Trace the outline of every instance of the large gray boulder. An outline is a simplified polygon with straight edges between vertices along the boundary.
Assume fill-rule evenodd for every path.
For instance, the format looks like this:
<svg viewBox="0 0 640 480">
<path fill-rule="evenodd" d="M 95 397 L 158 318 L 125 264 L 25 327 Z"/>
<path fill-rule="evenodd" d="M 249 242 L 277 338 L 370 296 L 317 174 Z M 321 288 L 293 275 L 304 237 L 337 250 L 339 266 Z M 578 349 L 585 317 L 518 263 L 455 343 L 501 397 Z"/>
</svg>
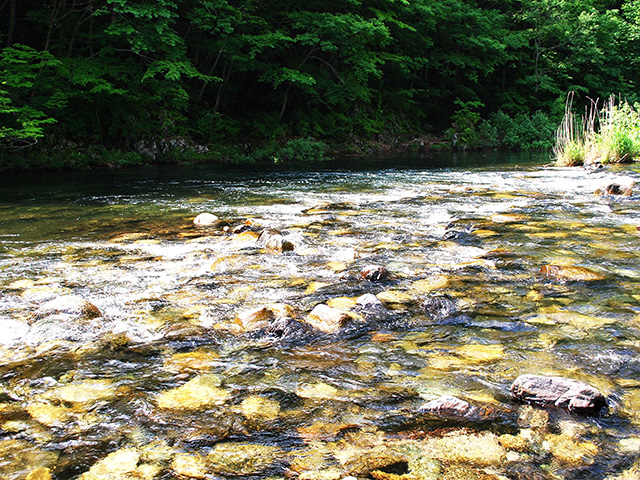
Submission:
<svg viewBox="0 0 640 480">
<path fill-rule="evenodd" d="M 603 394 L 589 384 L 576 380 L 559 377 L 552 377 L 526 374 L 518 377 L 511 386 L 511 393 L 513 397 L 521 401 L 545 407 L 552 406 L 566 409 L 573 412 L 584 413 L 596 413 L 606 407 L 606 400 Z"/>
</svg>

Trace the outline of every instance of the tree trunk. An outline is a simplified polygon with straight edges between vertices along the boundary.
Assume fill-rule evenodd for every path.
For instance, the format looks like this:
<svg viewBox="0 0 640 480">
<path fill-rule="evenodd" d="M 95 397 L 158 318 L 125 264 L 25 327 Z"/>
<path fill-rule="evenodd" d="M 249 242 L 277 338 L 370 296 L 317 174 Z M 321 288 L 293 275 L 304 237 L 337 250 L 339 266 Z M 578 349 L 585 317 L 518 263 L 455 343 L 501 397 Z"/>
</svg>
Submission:
<svg viewBox="0 0 640 480">
<path fill-rule="evenodd" d="M 16 14 L 17 0 L 10 0 L 9 26 L 7 40 L 7 47 L 11 47 L 14 42 L 14 38 L 16 22 Z"/>
</svg>

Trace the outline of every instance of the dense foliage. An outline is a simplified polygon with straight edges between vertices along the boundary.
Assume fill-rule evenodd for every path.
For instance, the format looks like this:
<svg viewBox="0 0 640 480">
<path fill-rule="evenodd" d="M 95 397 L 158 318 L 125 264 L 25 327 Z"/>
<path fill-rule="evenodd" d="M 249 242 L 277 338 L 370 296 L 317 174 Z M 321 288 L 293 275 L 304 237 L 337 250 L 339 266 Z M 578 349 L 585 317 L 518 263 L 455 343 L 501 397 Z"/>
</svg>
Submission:
<svg viewBox="0 0 640 480">
<path fill-rule="evenodd" d="M 442 134 L 462 148 L 475 146 L 549 148 L 555 125 L 561 118 L 567 91 L 574 91 L 584 100 L 619 93 L 633 102 L 638 101 L 638 64 L 640 60 L 640 1 L 572 0 L 286 0 L 0 0 L 0 143 L 4 152 L 81 150 L 100 157 L 116 150 L 146 152 L 150 155 L 175 150 L 193 150 L 192 145 L 214 145 L 209 155 L 225 146 L 236 146 L 235 154 L 251 158 L 261 148 L 279 144 L 283 149 L 269 153 L 274 159 L 323 156 L 315 150 L 322 142 L 354 148 L 366 141 L 397 142 L 424 134 Z"/>
</svg>

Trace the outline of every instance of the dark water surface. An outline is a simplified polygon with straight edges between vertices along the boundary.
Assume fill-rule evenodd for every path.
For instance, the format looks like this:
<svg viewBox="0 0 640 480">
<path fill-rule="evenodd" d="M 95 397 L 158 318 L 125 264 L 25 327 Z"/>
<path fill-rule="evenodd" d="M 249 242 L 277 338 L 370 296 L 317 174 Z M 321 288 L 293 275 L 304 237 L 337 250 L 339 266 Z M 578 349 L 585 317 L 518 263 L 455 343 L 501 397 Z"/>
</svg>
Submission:
<svg viewBox="0 0 640 480">
<path fill-rule="evenodd" d="M 632 479 L 640 470 L 640 338 L 639 197 L 605 197 L 593 195 L 601 184 L 640 175 L 636 164 L 597 172 L 545 167 L 549 157 L 459 153 L 430 159 L 391 157 L 374 160 L 342 159 L 332 164 L 234 168 L 165 166 L 136 170 L 49 173 L 0 178 L 0 478 L 38 480 L 285 478 L 336 480 L 349 477 L 384 479 Z M 509 386 L 523 373 L 563 376 L 588 382 L 608 396 L 609 412 L 590 417 L 522 405 L 510 399 Z M 420 405 L 446 395 L 458 396 L 483 412 L 472 419 L 444 418 L 418 412 Z M 327 304 L 351 315 L 335 332 L 313 328 L 307 319 L 317 304 Z M 277 230 L 296 247 L 292 252 L 272 253 L 255 239 L 263 227 Z M 359 271 L 371 264 L 384 266 L 392 275 L 382 283 L 363 280 Z M 384 305 L 372 312 L 358 310 L 355 300 L 365 294 L 377 295 Z M 212 212 L 223 221 L 211 227 L 195 227 L 192 219 L 201 212 Z M 556 277 L 540 273 L 545 264 L 558 266 Z M 437 304 L 448 308 L 435 312 L 423 306 Z M 247 232 L 232 233 L 244 224 Z M 74 305 L 60 306 L 71 297 Z"/>
</svg>

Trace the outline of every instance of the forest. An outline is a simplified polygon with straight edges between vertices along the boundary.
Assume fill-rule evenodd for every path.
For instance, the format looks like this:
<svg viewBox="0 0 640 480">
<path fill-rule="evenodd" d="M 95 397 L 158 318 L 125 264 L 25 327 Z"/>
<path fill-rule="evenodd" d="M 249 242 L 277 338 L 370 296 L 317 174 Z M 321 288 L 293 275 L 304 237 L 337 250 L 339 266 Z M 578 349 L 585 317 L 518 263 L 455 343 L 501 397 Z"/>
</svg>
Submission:
<svg viewBox="0 0 640 480">
<path fill-rule="evenodd" d="M 575 109 L 615 93 L 632 104 L 640 99 L 638 86 L 640 55 L 640 1 L 572 0 L 121 0 L 0 0 L 0 169 L 146 163 L 152 161 L 276 161 L 320 159 L 328 152 L 365 153 L 385 148 L 421 146 L 471 148 L 550 149 L 569 92 L 575 92 Z"/>
</svg>

